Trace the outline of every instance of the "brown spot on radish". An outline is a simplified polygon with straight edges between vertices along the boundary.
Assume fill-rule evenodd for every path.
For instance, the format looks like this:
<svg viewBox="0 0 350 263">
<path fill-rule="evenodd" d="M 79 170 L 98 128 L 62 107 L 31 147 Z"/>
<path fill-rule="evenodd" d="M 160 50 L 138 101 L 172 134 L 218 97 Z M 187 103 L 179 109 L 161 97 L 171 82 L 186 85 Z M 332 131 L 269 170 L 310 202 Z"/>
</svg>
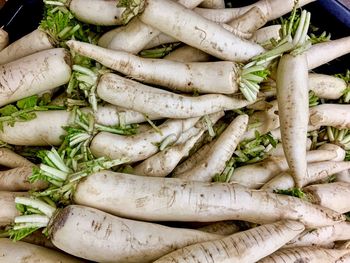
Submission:
<svg viewBox="0 0 350 263">
<path fill-rule="evenodd" d="M 70 207 L 66 207 L 64 208 L 56 211 L 56 212 L 50 220 L 49 224 L 48 225 L 48 230 L 49 236 L 53 241 L 54 239 L 55 233 L 62 228 L 65 224 L 71 213 L 73 216 L 73 212 L 71 212 L 71 208 Z"/>
</svg>

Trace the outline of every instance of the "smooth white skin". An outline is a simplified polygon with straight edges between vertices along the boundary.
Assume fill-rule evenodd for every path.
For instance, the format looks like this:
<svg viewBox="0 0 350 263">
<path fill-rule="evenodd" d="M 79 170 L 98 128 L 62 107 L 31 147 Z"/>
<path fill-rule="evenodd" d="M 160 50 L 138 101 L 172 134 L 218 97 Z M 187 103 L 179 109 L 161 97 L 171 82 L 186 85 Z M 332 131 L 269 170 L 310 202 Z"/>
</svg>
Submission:
<svg viewBox="0 0 350 263">
<path fill-rule="evenodd" d="M 200 50 L 187 45 L 184 46 L 179 48 L 178 48 L 167 55 L 162 59 L 165 59 L 180 62 L 207 62 L 210 60 L 211 56 L 204 52 Z"/>
<path fill-rule="evenodd" d="M 39 190 L 47 189 L 48 185 L 47 183 L 42 181 L 38 181 L 34 183 L 30 183 L 28 179 L 33 173 L 33 167 L 27 166 L 25 167 L 19 167 L 3 171 L 0 171 L 0 191 L 20 191 Z"/>
<path fill-rule="evenodd" d="M 137 54 L 144 49 L 150 48 L 147 47 L 148 43 L 161 34 L 161 32 L 149 25 L 145 24 L 140 20 L 136 17 L 127 24 L 127 25 L 119 27 L 104 34 L 99 40 L 99 45 L 103 47 L 108 47 L 108 49 L 118 50 L 122 50 L 133 54 Z M 197 6 L 203 0 L 179 0 L 177 3 L 191 9 Z M 171 42 L 177 42 L 177 39 L 172 39 Z"/>
<path fill-rule="evenodd" d="M 38 52 L 54 48 L 55 44 L 52 38 L 46 33 L 39 29 L 37 29 L 32 32 L 24 36 L 11 44 L 0 52 L 0 65 L 4 64 L 35 53 Z"/>
<path fill-rule="evenodd" d="M 232 28 L 232 33 L 237 34 L 237 35 L 247 39 L 251 38 L 257 29 L 261 28 L 267 21 L 267 18 L 260 9 L 261 8 L 255 7 L 253 7 L 241 16 L 230 21 L 226 24 L 222 25 L 227 25 Z"/>
<path fill-rule="evenodd" d="M 10 148 L 6 148 L 2 147 L 1 149 L 0 147 L 0 165 L 5 166 L 9 168 L 14 168 L 24 166 L 33 166 L 34 164 L 25 158 L 9 149 Z"/>
<path fill-rule="evenodd" d="M 215 174 L 220 174 L 224 170 L 226 166 L 226 162 L 230 159 L 234 152 L 243 134 L 246 130 L 249 118 L 248 115 L 240 115 L 235 118 L 225 130 L 218 138 L 207 153 L 205 157 L 194 167 L 188 170 L 181 174 L 174 175 L 175 177 L 189 180 L 207 182 L 211 181 Z"/>
<path fill-rule="evenodd" d="M 161 59 L 142 58 L 122 51 L 115 51 L 96 46 L 88 43 L 71 40 L 66 43 L 71 49 L 83 56 L 91 58 L 99 62 L 105 66 L 121 73 L 131 78 L 150 84 L 162 86 L 172 90 L 185 92 L 214 93 L 231 94 L 238 91 L 238 86 L 240 67 L 236 63 L 227 61 L 202 63 L 184 63 Z"/>
<path fill-rule="evenodd" d="M 301 187 L 309 184 L 326 178 L 332 175 L 340 172 L 346 170 L 350 169 L 350 162 L 330 161 L 325 161 L 321 162 L 317 162 L 308 164 L 307 175 L 308 176 L 304 177 L 301 183 Z M 274 177 L 263 186 L 262 189 L 268 191 L 272 192 L 273 190 L 278 189 L 284 190 L 295 187 L 295 183 L 292 183 L 292 177 L 289 172 L 282 173 Z"/>
<path fill-rule="evenodd" d="M 188 246 L 177 250 L 156 260 L 155 263 L 164 263 L 168 262 L 185 263 L 190 262 L 189 257 L 193 263 L 194 262 L 208 263 L 213 262 L 217 263 L 234 262 L 254 263 L 258 260 L 269 255 L 279 249 L 287 242 L 304 230 L 304 225 L 296 221 L 280 221 L 273 224 L 264 225 L 231 235 L 217 240 L 204 242 Z"/>
<path fill-rule="evenodd" d="M 343 182 L 350 183 L 350 170 L 347 170 L 340 172 L 336 174 L 336 181 L 339 182 Z"/>
<path fill-rule="evenodd" d="M 71 112 L 69 112 L 62 110 L 54 110 L 48 111 L 36 112 L 37 117 L 32 120 L 24 122 L 16 122 L 13 127 L 5 123 L 4 126 L 3 131 L 0 131 L 0 140 L 1 140 L 10 144 L 33 146 L 46 146 L 53 145 L 58 146 L 63 141 L 59 138 L 65 134 L 65 132 L 62 127 L 67 126 L 73 121 Z M 111 126 L 118 125 L 122 122 L 125 124 L 131 124 L 145 122 L 146 120 L 144 115 L 135 111 L 127 110 L 111 105 L 106 105 L 104 106 L 99 106 L 97 111 L 94 116 L 97 123 L 103 125 Z M 83 112 L 91 112 L 90 108 L 83 108 Z M 159 117 L 149 116 L 151 120 L 159 119 Z M 23 130 L 32 131 L 24 134 Z"/>
<path fill-rule="evenodd" d="M 317 44 L 316 44 L 306 51 L 305 54 L 307 58 L 308 65 L 308 69 L 311 70 L 318 67 L 346 54 L 350 53 L 350 36 L 342 38 Z"/>
<path fill-rule="evenodd" d="M 322 104 L 314 107 L 310 108 L 310 114 L 309 121 L 311 125 L 318 126 L 331 126 L 340 129 L 350 129 L 350 105 L 342 104 Z"/>
<path fill-rule="evenodd" d="M 312 90 L 315 94 L 317 96 L 320 98 L 331 99 L 338 99 L 343 95 L 346 88 L 347 88 L 347 84 L 343 79 L 336 77 L 328 75 L 323 74 L 309 73 L 309 90 Z"/>
<path fill-rule="evenodd" d="M 199 121 L 195 126 L 189 129 L 182 134 L 173 146 L 171 146 L 162 151 L 161 151 L 150 157 L 133 168 L 133 173 L 138 175 L 149 176 L 153 176 L 164 177 L 171 173 L 177 165 L 184 157 L 188 156 L 189 152 L 195 144 L 200 138 L 207 129 L 207 125 L 202 124 L 205 121 Z M 224 115 L 223 111 L 215 114 L 209 115 L 209 118 L 212 124 L 214 124 Z"/>
<path fill-rule="evenodd" d="M 45 50 L 19 59 L 6 64 L 0 65 L 0 106 L 37 94 L 48 91 L 65 84 L 69 81 L 71 74 L 70 56 L 69 52 L 62 48 L 56 48 L 58 49 Z"/>
<path fill-rule="evenodd" d="M 268 42 L 273 38 L 277 40 L 281 39 L 280 38 L 279 31 L 281 27 L 281 25 L 270 25 L 272 26 L 268 26 L 258 29 L 249 40 L 259 44 L 264 44 Z"/>
<path fill-rule="evenodd" d="M 116 159 L 125 157 L 129 159 L 131 163 L 143 160 L 151 156 L 159 151 L 158 143 L 160 143 L 169 136 L 173 136 L 176 141 L 182 133 L 193 126 L 197 122 L 199 118 L 192 118 L 190 119 L 168 120 L 157 128 L 162 132 L 160 133 L 154 129 L 136 135 L 126 136 L 104 132 L 101 132 L 94 137 L 91 143 L 90 148 L 93 154 L 97 157 L 107 156 L 112 159 Z"/>
<path fill-rule="evenodd" d="M 20 241 L 13 242 L 12 240 L 5 238 L 0 238 L 0 262 L 13 263 L 23 262 L 28 263 L 38 263 L 42 262 L 49 263 L 56 263 L 60 262 L 69 263 L 78 263 L 82 261 L 66 254 L 40 246 Z"/>
<path fill-rule="evenodd" d="M 215 144 L 216 140 L 214 140 L 209 143 L 204 145 L 197 151 L 193 154 L 189 156 L 186 160 L 176 167 L 173 172 L 173 176 L 176 177 L 176 176 L 184 173 L 189 170 L 193 168 L 198 164 L 199 164 L 201 160 L 205 157 L 214 144 Z"/>
<path fill-rule="evenodd" d="M 1 206 L 0 213 L 0 227 L 6 226 L 13 223 L 15 217 L 19 216 L 19 212 L 16 208 L 15 205 L 15 197 L 22 196 L 27 196 L 28 194 L 29 193 L 21 192 L 14 192 L 0 191 L 0 208 Z"/>
<path fill-rule="evenodd" d="M 4 124 L 3 131 L 0 131 L 0 140 L 10 144 L 20 145 L 27 146 L 38 146 L 59 145 L 63 141 L 59 138 L 66 133 L 62 128 L 63 126 L 67 126 L 70 122 L 71 113 L 63 110 L 56 110 L 54 111 L 48 111 L 36 112 L 36 118 L 32 120 L 24 122 L 16 122 L 12 128 L 9 124 Z"/>
<path fill-rule="evenodd" d="M 280 127 L 280 119 L 278 113 L 278 107 L 277 102 L 276 100 L 269 103 L 270 108 L 262 111 L 257 111 L 255 112 L 250 116 L 248 125 L 250 125 L 254 124 L 254 126 L 253 127 L 248 129 L 242 137 L 241 140 L 254 139 L 257 131 L 260 135 L 266 134 L 271 131 L 275 129 Z M 256 124 L 259 123 L 259 125 Z"/>
<path fill-rule="evenodd" d="M 320 184 L 312 185 L 304 188 L 303 191 L 307 194 L 310 201 L 314 203 L 331 209 L 340 213 L 346 213 L 350 211 L 350 202 L 346 201 L 350 199 L 350 184 L 342 182 L 334 182 L 336 183 Z"/>
<path fill-rule="evenodd" d="M 283 149 L 288 163 L 290 172 L 294 179 L 297 187 L 301 187 L 301 182 L 306 175 L 307 170 L 306 149 L 307 130 L 309 118 L 308 73 L 306 56 L 302 54 L 294 56 L 286 54 L 288 55 L 283 55 L 279 62 L 277 73 L 276 85 L 277 89 L 278 112 L 280 119 L 280 125 Z"/>
<path fill-rule="evenodd" d="M 180 41 L 176 39 L 163 33 L 160 33 L 159 35 L 155 37 L 145 46 L 144 46 L 143 50 L 151 49 L 159 46 L 168 44 L 173 43 L 179 42 Z"/>
<path fill-rule="evenodd" d="M 125 9 L 117 7 L 117 1 L 113 0 L 70 0 L 68 7 L 77 20 L 90 24 L 105 26 L 122 25 L 123 23 L 122 18 L 122 14 Z"/>
<path fill-rule="evenodd" d="M 196 135 L 190 138 L 184 143 L 171 146 L 163 151 L 159 152 L 152 156 L 147 159 L 133 168 L 133 173 L 138 175 L 147 176 L 151 176 L 164 177 L 170 174 L 181 160 L 189 154 L 189 152 L 198 139 L 204 132 L 204 129 Z"/>
<path fill-rule="evenodd" d="M 335 144 L 330 143 L 326 143 L 317 148 L 317 150 L 324 150 L 331 151 L 335 153 L 336 153 L 336 157 L 332 159 L 329 160 L 332 161 L 344 161 L 346 154 L 346 152 L 342 147 Z"/>
<path fill-rule="evenodd" d="M 283 147 L 281 143 L 278 143 L 275 148 L 273 148 L 267 152 L 267 156 L 272 157 L 277 157 L 284 156 L 284 154 Z M 310 151 L 311 146 L 312 142 L 309 138 L 307 142 L 307 146 L 306 150 L 309 151 Z M 328 154 L 328 150 L 326 153 Z M 335 156 L 336 156 L 335 152 L 334 155 Z"/>
<path fill-rule="evenodd" d="M 8 45 L 9 41 L 8 33 L 4 30 L 1 27 L 0 29 L 0 51 L 1 51 Z"/>
<path fill-rule="evenodd" d="M 297 262 L 318 263 L 326 263 L 335 262 L 339 258 L 349 253 L 350 253 L 350 250 L 346 249 L 330 249 L 311 247 L 299 247 L 295 248 L 283 248 L 259 261 L 256 263 L 293 263 Z"/>
<path fill-rule="evenodd" d="M 204 18 L 191 10 L 169 0 L 149 0 L 144 11 L 139 17 L 141 21 L 152 26 L 165 33 L 189 45 L 197 48 L 223 60 L 227 60 L 241 62 L 247 61 L 252 57 L 265 51 L 263 48 L 257 44 L 238 38 L 228 31 L 219 25 Z"/>
<path fill-rule="evenodd" d="M 322 247 L 327 246 L 330 242 L 339 241 L 345 241 L 350 239 L 350 222 L 342 222 L 331 226 L 327 226 L 305 231 L 295 238 L 287 243 L 284 247 L 290 247 L 313 246 L 318 246 Z"/>
<path fill-rule="evenodd" d="M 197 230 L 204 231 L 204 232 L 213 233 L 221 235 L 231 235 L 235 233 L 239 232 L 239 227 L 232 221 L 221 221 L 219 222 L 218 222 L 207 225 L 203 227 L 197 228 Z"/>
<path fill-rule="evenodd" d="M 309 227 L 331 225 L 344 220 L 343 216 L 331 210 L 304 201 L 298 198 L 261 191 L 250 190 L 238 184 L 226 183 L 207 183 L 195 181 L 189 181 L 177 178 L 144 177 L 129 174 L 115 173 L 110 170 L 92 174 L 78 184 L 73 198 L 76 203 L 96 208 L 109 213 L 128 218 L 150 221 L 178 221 L 201 222 L 213 222 L 227 220 L 241 220 L 258 223 L 269 223 L 284 219 L 299 220 Z"/>
<path fill-rule="evenodd" d="M 202 116 L 225 110 L 238 109 L 250 104 L 247 100 L 227 96 L 220 94 L 208 94 L 195 97 L 181 95 L 142 84 L 138 82 L 111 73 L 107 73 L 102 76 L 97 87 L 97 93 L 100 98 L 112 104 L 153 116 L 161 116 L 165 118 L 172 118 L 176 119 L 181 118 L 188 118 Z"/>
<path fill-rule="evenodd" d="M 252 189 L 257 189 L 262 187 L 272 179 L 274 181 L 273 185 L 276 183 L 277 175 L 288 170 L 288 165 L 285 156 L 278 156 L 276 157 L 270 157 L 260 162 L 239 167 L 235 169 L 231 178 L 231 182 L 239 183 Z M 304 180 L 309 180 L 307 178 L 312 178 L 317 181 L 316 175 L 322 178 L 345 169 L 348 165 L 347 162 L 324 162 L 331 160 L 337 156 L 333 151 L 321 150 L 315 150 L 306 152 L 306 158 L 309 164 L 307 172 L 308 176 L 304 177 Z M 278 186 L 279 182 L 283 180 L 278 178 Z M 290 181 L 288 179 L 287 184 L 289 185 Z M 282 177 L 286 177 L 284 173 Z M 324 171 L 321 169 L 328 169 Z"/>
<path fill-rule="evenodd" d="M 175 228 L 168 227 L 156 224 L 131 220 L 117 217 L 95 209 L 87 207 L 74 205 L 71 205 L 58 212 L 57 216 L 53 218 L 49 227 L 51 240 L 55 246 L 70 254 L 90 260 L 99 262 L 132 263 L 144 262 L 145 263 L 152 262 L 158 258 L 178 248 L 199 242 L 216 239 L 220 236 L 195 230 Z"/>
<path fill-rule="evenodd" d="M 226 23 L 240 16 L 249 10 L 254 7 L 260 8 L 267 18 L 269 22 L 270 21 L 280 17 L 286 14 L 292 10 L 295 4 L 293 0 L 261 0 L 253 4 L 238 8 L 213 9 L 195 8 L 194 11 L 204 17 L 212 21 L 219 23 Z M 299 0 L 298 3 L 298 7 L 301 7 L 316 0 Z"/>
</svg>

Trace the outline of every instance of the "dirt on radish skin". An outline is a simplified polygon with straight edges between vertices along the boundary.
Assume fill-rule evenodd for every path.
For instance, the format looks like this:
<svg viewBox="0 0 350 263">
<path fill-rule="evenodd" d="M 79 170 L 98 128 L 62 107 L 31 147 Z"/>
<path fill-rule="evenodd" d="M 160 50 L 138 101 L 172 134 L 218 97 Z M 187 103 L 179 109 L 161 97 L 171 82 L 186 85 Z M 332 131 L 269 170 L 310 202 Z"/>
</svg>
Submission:
<svg viewBox="0 0 350 263">
<path fill-rule="evenodd" d="M 97 208 L 115 215 L 141 220 L 154 221 L 184 221 L 213 222 L 225 220 L 243 220 L 258 223 L 268 223 L 284 219 L 299 220 L 309 227 L 331 225 L 344 220 L 343 216 L 331 210 L 305 202 L 299 198 L 260 191 L 250 190 L 240 185 L 231 183 L 207 183 L 195 181 L 189 181 L 177 178 L 167 178 L 136 176 L 129 174 L 116 173 L 109 171 L 104 171 L 99 173 L 94 173 L 79 183 L 74 194 L 75 203 Z"/>
<path fill-rule="evenodd" d="M 93 208 L 76 205 L 70 205 L 57 212 L 56 216 L 53 217 L 48 227 L 51 240 L 56 247 L 70 254 L 83 258 L 99 262 L 132 263 L 144 262 L 145 263 L 152 262 L 158 258 L 178 248 L 203 241 L 217 239 L 220 235 L 212 234 L 190 229 L 173 228 L 151 223 L 130 220 L 114 216 Z"/>
<path fill-rule="evenodd" d="M 39 29 L 37 29 L 32 32 L 24 36 L 18 40 L 12 43 L 7 47 L 0 52 L 0 65 L 5 64 L 23 57 L 45 50 L 51 49 L 55 47 L 54 40 L 45 32 Z"/>
<path fill-rule="evenodd" d="M 1 89 L 0 94 L 0 106 L 34 95 L 51 90 L 65 84 L 69 81 L 71 74 L 71 57 L 69 52 L 62 48 L 45 50 L 19 59 L 0 66 L 0 85 Z"/>
</svg>

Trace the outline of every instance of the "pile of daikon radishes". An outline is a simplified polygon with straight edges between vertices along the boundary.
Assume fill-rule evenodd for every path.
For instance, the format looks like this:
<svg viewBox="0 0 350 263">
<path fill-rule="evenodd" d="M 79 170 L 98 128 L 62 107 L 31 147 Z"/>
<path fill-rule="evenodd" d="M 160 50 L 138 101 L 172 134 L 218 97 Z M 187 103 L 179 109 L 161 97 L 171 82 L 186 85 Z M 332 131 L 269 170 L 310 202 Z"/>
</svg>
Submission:
<svg viewBox="0 0 350 263">
<path fill-rule="evenodd" d="M 225 8 L 224 0 L 45 0 L 45 14 L 38 29 L 9 45 L 6 32 L 0 31 L 0 220 L 0 262 L 49 262 L 188 263 L 255 263 L 331 263 L 350 262 L 350 70 L 335 75 L 313 74 L 312 70 L 350 52 L 350 36 L 333 40 L 328 33 L 317 34 L 312 25 L 311 14 L 301 7 L 313 0 L 262 0 L 241 8 Z"/>
</svg>

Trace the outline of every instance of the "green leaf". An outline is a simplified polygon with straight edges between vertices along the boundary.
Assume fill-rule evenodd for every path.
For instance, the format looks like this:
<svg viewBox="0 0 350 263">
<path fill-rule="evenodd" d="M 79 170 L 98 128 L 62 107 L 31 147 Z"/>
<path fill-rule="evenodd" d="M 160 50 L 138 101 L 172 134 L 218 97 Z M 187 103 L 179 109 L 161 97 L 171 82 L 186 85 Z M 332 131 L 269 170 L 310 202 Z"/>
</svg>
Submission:
<svg viewBox="0 0 350 263">
<path fill-rule="evenodd" d="M 17 101 L 16 105 L 18 108 L 18 109 L 22 110 L 26 109 L 31 108 L 37 105 L 38 101 L 38 96 L 36 95 L 22 99 L 18 101 Z"/>
<path fill-rule="evenodd" d="M 274 190 L 274 192 L 280 194 L 287 195 L 300 198 L 301 199 L 305 199 L 306 197 L 305 193 L 299 188 L 292 188 L 290 189 L 284 190 L 280 189 Z"/>
<path fill-rule="evenodd" d="M 6 105 L 5 107 L 0 108 L 0 112 L 1 116 L 10 116 L 14 113 L 19 111 L 18 110 L 14 105 L 8 104 L 10 105 Z"/>
<path fill-rule="evenodd" d="M 28 236 L 39 229 L 40 228 L 24 228 L 26 229 L 15 230 L 11 229 L 8 231 L 10 238 L 11 239 L 15 241 L 19 241 Z"/>
</svg>

